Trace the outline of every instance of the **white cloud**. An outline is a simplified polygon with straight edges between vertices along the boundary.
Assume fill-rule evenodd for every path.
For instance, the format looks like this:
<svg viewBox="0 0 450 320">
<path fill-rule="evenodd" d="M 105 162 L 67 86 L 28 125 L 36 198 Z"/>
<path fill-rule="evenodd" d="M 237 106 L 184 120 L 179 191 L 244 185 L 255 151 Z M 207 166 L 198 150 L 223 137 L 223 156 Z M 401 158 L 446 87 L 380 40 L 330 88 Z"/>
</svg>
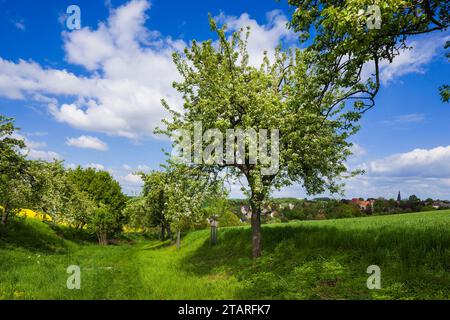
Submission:
<svg viewBox="0 0 450 320">
<path fill-rule="evenodd" d="M 105 166 L 101 164 L 95 163 L 90 163 L 86 165 L 87 168 L 91 168 L 102 171 L 105 170 Z"/>
<path fill-rule="evenodd" d="M 137 196 L 141 191 L 142 185 L 143 187 L 143 182 L 140 176 L 130 173 L 123 176 L 119 176 L 116 178 L 117 180 L 120 184 L 124 193 L 131 195 Z"/>
<path fill-rule="evenodd" d="M 146 12 L 150 7 L 149 1 L 141 0 L 133 0 L 120 7 L 110 10 L 109 18 L 94 28 L 85 27 L 79 30 L 63 31 L 63 43 L 67 61 L 72 64 L 80 65 L 87 70 L 87 75 L 80 75 L 61 69 L 46 68 L 32 61 L 20 60 L 16 62 L 0 59 L 0 96 L 12 99 L 28 99 L 47 104 L 50 112 L 57 121 L 66 123 L 73 127 L 92 132 L 98 132 L 135 139 L 152 136 L 153 130 L 167 114 L 160 102 L 163 97 L 173 108 L 181 108 L 182 98 L 172 87 L 172 82 L 180 79 L 172 58 L 172 52 L 182 50 L 187 44 L 181 40 L 163 36 L 157 31 L 150 30 L 145 27 Z M 249 46 L 252 63 L 261 60 L 263 50 L 267 50 L 270 54 L 281 40 L 287 41 L 296 39 L 292 31 L 285 28 L 287 18 L 279 11 L 268 12 L 266 25 L 260 25 L 246 13 L 236 17 L 224 17 L 231 30 L 250 25 L 252 30 Z M 57 101 L 61 97 L 65 97 L 64 104 Z"/>
<path fill-rule="evenodd" d="M 82 76 L 63 70 L 45 68 L 32 61 L 19 60 L 17 63 L 0 58 L 0 96 L 12 99 L 32 99 L 38 95 L 53 98 L 61 96 L 68 98 L 68 102 L 61 104 L 54 100 L 48 103 L 49 109 L 56 120 L 87 131 L 100 132 L 135 139 L 152 135 L 154 128 L 166 114 L 160 100 L 164 98 L 175 107 L 180 105 L 181 99 L 172 87 L 172 82 L 177 79 L 178 73 L 172 61 L 172 52 L 185 46 L 183 41 L 160 36 L 158 32 L 153 32 L 145 28 L 144 23 L 146 19 L 145 11 L 150 7 L 149 2 L 142 0 L 133 0 L 111 12 L 109 19 L 99 24 L 97 28 L 91 29 L 87 27 L 69 32 L 63 32 L 64 46 L 68 62 L 86 67 L 89 76 Z"/>
<path fill-rule="evenodd" d="M 24 142 L 27 148 L 36 149 L 42 148 L 46 146 L 46 143 L 41 141 L 37 141 L 31 140 L 28 138 L 18 133 L 15 133 L 11 135 L 11 136 L 16 139 L 21 140 Z"/>
<path fill-rule="evenodd" d="M 416 149 L 408 152 L 392 155 L 355 166 L 350 169 L 360 168 L 365 170 L 365 174 L 343 181 L 346 183 L 345 190 L 345 197 L 349 198 L 356 197 L 375 197 L 396 198 L 399 190 L 404 198 L 414 194 L 423 199 L 430 197 L 444 199 L 449 199 L 450 175 L 450 146 L 439 146 L 439 147 L 428 149 Z M 280 191 L 275 191 L 272 196 L 285 197 L 291 196 L 296 197 L 305 197 L 306 194 L 303 188 L 297 184 L 284 188 Z M 329 196 L 329 194 L 324 194 L 324 196 Z"/>
<path fill-rule="evenodd" d="M 122 177 L 122 179 L 121 180 L 129 185 L 134 186 L 140 186 L 144 183 L 139 175 L 129 174 L 125 175 L 127 176 Z"/>
<path fill-rule="evenodd" d="M 79 166 L 74 163 L 67 163 L 69 164 L 65 164 L 65 167 L 68 169 L 75 169 Z"/>
<path fill-rule="evenodd" d="M 450 146 L 440 146 L 432 149 L 418 149 L 408 152 L 394 155 L 378 160 L 372 161 L 364 166 L 370 176 L 405 177 L 443 178 L 450 178 Z"/>
<path fill-rule="evenodd" d="M 367 154 L 367 150 L 363 147 L 360 145 L 356 143 L 353 143 L 352 148 L 351 146 L 350 150 L 353 154 L 353 156 L 357 158 L 360 157 L 365 156 Z"/>
<path fill-rule="evenodd" d="M 149 166 L 145 165 L 138 165 L 137 167 L 137 171 L 141 171 L 146 172 L 150 171 L 151 169 Z"/>
<path fill-rule="evenodd" d="M 390 62 L 386 60 L 382 60 L 379 65 L 380 69 L 380 77 L 382 84 L 386 85 L 407 74 L 416 73 L 422 74 L 426 72 L 425 66 L 428 64 L 442 52 L 445 42 L 450 40 L 450 36 L 447 34 L 442 35 L 442 33 L 435 33 L 431 34 L 419 36 L 408 42 L 407 43 L 408 48 L 401 49 L 399 54 Z M 366 79 L 374 72 L 373 63 L 366 64 L 362 74 L 362 78 Z"/>
<path fill-rule="evenodd" d="M 26 154 L 29 159 L 36 160 L 41 160 L 50 161 L 57 160 L 61 160 L 61 156 L 57 153 L 52 151 L 48 151 L 33 149 L 29 148 L 31 149 L 28 149 Z"/>
<path fill-rule="evenodd" d="M 65 70 L 47 69 L 43 68 L 38 64 L 32 61 L 27 62 L 21 59 L 16 63 L 0 58 L 0 95 L 12 99 L 19 99 L 23 100 L 30 96 L 38 102 L 42 102 L 43 98 L 49 101 L 45 94 L 60 95 L 92 95 L 97 82 L 96 78 L 90 79 L 76 76 Z"/>
<path fill-rule="evenodd" d="M 25 136 L 18 133 L 13 133 L 10 137 L 21 140 L 25 143 L 25 148 L 22 150 L 23 154 L 27 156 L 27 158 L 34 160 L 44 160 L 46 161 L 61 160 L 62 158 L 58 153 L 51 151 L 40 150 L 47 146 L 46 142 L 41 141 L 37 141 L 31 140 Z"/>
<path fill-rule="evenodd" d="M 79 148 L 96 149 L 94 150 L 104 151 L 108 150 L 108 146 L 106 143 L 95 137 L 89 136 L 81 136 L 77 138 L 67 138 L 66 143 L 67 145 Z"/>
<path fill-rule="evenodd" d="M 413 41 L 409 42 L 410 49 L 405 49 L 390 63 L 387 61 L 383 61 L 380 66 L 381 70 L 381 78 L 384 83 L 388 83 L 401 76 L 412 73 L 425 73 L 425 65 L 429 63 L 443 48 L 446 41 L 450 39 L 450 36 L 434 35 L 428 35 Z"/>
<path fill-rule="evenodd" d="M 408 115 L 404 115 L 397 117 L 395 121 L 399 123 L 411 123 L 411 122 L 415 123 L 422 122 L 425 118 L 426 117 L 422 114 L 406 114 Z"/>
</svg>

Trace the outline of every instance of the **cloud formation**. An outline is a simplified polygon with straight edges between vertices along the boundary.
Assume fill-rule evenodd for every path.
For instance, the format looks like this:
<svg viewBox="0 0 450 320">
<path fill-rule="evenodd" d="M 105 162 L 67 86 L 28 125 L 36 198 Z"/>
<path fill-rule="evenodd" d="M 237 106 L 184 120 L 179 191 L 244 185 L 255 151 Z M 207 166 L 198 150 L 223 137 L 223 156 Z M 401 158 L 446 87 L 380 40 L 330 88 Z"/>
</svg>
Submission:
<svg viewBox="0 0 450 320">
<path fill-rule="evenodd" d="M 445 42 L 450 40 L 450 35 L 447 33 L 434 33 L 415 37 L 407 41 L 407 48 L 403 48 L 399 50 L 399 54 L 390 62 L 387 60 L 381 60 L 379 66 L 380 80 L 383 85 L 388 85 L 396 81 L 407 74 L 424 74 L 426 71 L 426 66 L 439 56 L 443 56 Z M 375 71 L 373 61 L 364 65 L 362 72 L 362 79 L 367 80 Z"/>
<path fill-rule="evenodd" d="M 59 154 L 53 151 L 41 150 L 47 146 L 46 142 L 32 140 L 25 136 L 15 132 L 12 136 L 13 138 L 21 140 L 25 143 L 26 147 L 22 151 L 29 159 L 34 160 L 42 160 L 47 161 L 60 160 L 63 158 Z M 31 133 L 27 135 L 32 135 Z"/>
<path fill-rule="evenodd" d="M 434 34 L 430 34 L 416 39 L 408 43 L 409 48 L 402 49 L 399 55 L 390 64 L 389 61 L 383 60 L 380 65 L 381 74 L 380 76 L 384 84 L 387 84 L 391 82 L 396 78 L 403 76 L 407 74 L 416 73 L 422 74 L 426 71 L 425 66 L 438 55 L 441 53 L 446 41 L 450 40 L 450 35 Z"/>
<path fill-rule="evenodd" d="M 104 151 L 108 150 L 108 146 L 106 143 L 95 137 L 89 136 L 84 136 L 84 135 L 77 138 L 68 138 L 66 139 L 66 143 L 67 145 L 79 148 L 92 149 L 100 151 Z"/>
<path fill-rule="evenodd" d="M 365 167 L 365 168 L 369 175 L 374 176 L 405 177 L 441 178 L 450 178 L 450 146 L 441 146 L 431 149 L 416 149 L 409 152 L 397 154 L 382 159 L 369 162 Z"/>
<path fill-rule="evenodd" d="M 450 146 L 440 146 L 430 149 L 415 149 L 411 151 L 391 155 L 384 158 L 374 160 L 363 163 L 357 167 L 365 170 L 365 174 L 349 179 L 346 183 L 346 195 L 352 197 L 375 197 L 396 198 L 399 189 L 405 197 L 414 194 L 422 198 L 431 198 L 449 199 L 448 190 L 450 186 Z"/>
<path fill-rule="evenodd" d="M 86 168 L 90 168 L 95 169 L 101 171 L 105 170 L 105 166 L 101 164 L 95 163 L 90 163 L 85 166 Z"/>
<path fill-rule="evenodd" d="M 172 60 L 172 51 L 180 51 L 188 45 L 183 40 L 161 35 L 160 32 L 146 28 L 147 12 L 151 6 L 148 0 L 133 0 L 115 9 L 111 9 L 108 21 L 101 22 L 94 28 L 87 27 L 77 30 L 63 32 L 63 45 L 67 62 L 83 67 L 86 71 L 83 75 L 60 69 L 46 68 L 33 61 L 18 60 L 18 63 L 0 58 L 0 96 L 12 99 L 30 99 L 47 104 L 50 112 L 56 120 L 76 128 L 91 132 L 99 132 L 136 140 L 153 135 L 154 126 L 160 125 L 162 118 L 168 116 L 160 101 L 164 97 L 172 107 L 180 109 L 183 100 L 172 87 L 172 82 L 180 79 Z M 270 55 L 281 41 L 295 40 L 294 33 L 286 28 L 287 18 L 279 10 L 267 13 L 267 24 L 260 24 L 245 13 L 237 17 L 223 15 L 223 21 L 229 25 L 229 30 L 236 30 L 242 27 L 250 26 L 252 31 L 249 43 L 252 64 L 257 65 L 262 59 L 262 54 L 266 50 Z M 65 103 L 60 103 L 62 96 Z"/>
</svg>

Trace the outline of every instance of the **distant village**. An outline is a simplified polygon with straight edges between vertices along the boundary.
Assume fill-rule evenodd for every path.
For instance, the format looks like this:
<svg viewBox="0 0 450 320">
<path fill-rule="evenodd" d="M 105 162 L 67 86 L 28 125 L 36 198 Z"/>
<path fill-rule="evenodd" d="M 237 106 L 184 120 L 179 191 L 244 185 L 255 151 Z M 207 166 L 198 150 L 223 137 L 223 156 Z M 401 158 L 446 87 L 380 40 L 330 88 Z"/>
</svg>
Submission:
<svg viewBox="0 0 450 320">
<path fill-rule="evenodd" d="M 450 209 L 450 201 L 446 200 L 435 200 L 430 198 L 423 200 L 414 195 L 403 199 L 399 190 L 397 197 L 389 199 L 381 198 L 372 198 L 334 199 L 325 197 L 312 199 L 280 198 L 270 200 L 265 206 L 262 211 L 262 219 L 266 222 L 274 222 L 294 220 L 319 220 L 355 217 L 367 215 L 376 215 L 420 212 Z M 230 199 L 229 203 L 231 211 L 237 215 L 244 222 L 250 220 L 252 212 L 246 201 L 241 199 Z"/>
</svg>

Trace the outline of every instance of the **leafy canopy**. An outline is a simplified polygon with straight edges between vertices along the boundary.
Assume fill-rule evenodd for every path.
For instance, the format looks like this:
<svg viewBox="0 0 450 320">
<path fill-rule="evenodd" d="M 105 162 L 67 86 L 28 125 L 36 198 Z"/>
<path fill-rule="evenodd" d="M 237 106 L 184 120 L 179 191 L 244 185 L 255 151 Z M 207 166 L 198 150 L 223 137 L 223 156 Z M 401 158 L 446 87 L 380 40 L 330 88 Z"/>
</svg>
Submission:
<svg viewBox="0 0 450 320">
<path fill-rule="evenodd" d="M 202 121 L 203 131 L 218 128 L 225 137 L 226 129 L 239 129 L 246 130 L 275 129 L 279 130 L 279 160 L 280 170 L 274 175 L 261 175 L 261 162 L 254 164 L 246 163 L 198 164 L 192 165 L 206 172 L 217 172 L 223 170 L 236 177 L 245 177 L 248 183 L 250 198 L 257 194 L 261 199 L 268 195 L 271 187 L 279 187 L 296 182 L 301 182 L 309 193 L 319 193 L 327 189 L 336 193 L 341 185 L 337 182 L 347 170 L 344 163 L 350 153 L 347 138 L 359 128 L 354 124 L 361 116 L 357 109 L 362 107 L 356 103 L 355 108 L 346 108 L 342 101 L 344 95 L 343 88 L 347 87 L 351 80 L 338 76 L 334 87 L 324 88 L 322 68 L 316 64 L 318 53 L 311 51 L 303 51 L 296 49 L 285 51 L 278 49 L 274 57 L 265 56 L 259 68 L 248 64 L 247 40 L 250 30 L 226 34 L 226 26 L 218 28 L 214 20 L 210 19 L 211 28 L 218 36 L 218 44 L 211 40 L 200 43 L 193 41 L 191 47 L 185 49 L 184 54 L 174 53 L 174 61 L 183 81 L 174 83 L 174 87 L 184 96 L 183 112 L 174 111 L 164 100 L 163 104 L 173 115 L 173 120 L 165 120 L 166 129 L 157 131 L 166 134 L 176 140 L 176 132 L 181 129 L 193 132 L 195 121 Z M 245 160 L 250 157 L 246 148 Z"/>
</svg>

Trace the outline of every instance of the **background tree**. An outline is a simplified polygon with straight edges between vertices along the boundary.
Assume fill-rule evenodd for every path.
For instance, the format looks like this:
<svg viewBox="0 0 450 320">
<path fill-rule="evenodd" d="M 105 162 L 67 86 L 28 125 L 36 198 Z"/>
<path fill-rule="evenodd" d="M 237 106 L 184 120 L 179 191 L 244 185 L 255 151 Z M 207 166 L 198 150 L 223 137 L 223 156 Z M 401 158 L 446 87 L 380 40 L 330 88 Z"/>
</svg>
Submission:
<svg viewBox="0 0 450 320">
<path fill-rule="evenodd" d="M 80 192 L 84 192 L 86 194 L 99 206 L 102 204 L 107 206 L 117 218 L 120 226 L 126 222 L 122 212 L 126 204 L 127 198 L 122 192 L 120 185 L 107 171 L 101 171 L 91 168 L 83 168 L 79 167 L 73 170 L 69 170 L 68 175 L 69 182 Z"/>
<path fill-rule="evenodd" d="M 99 244 L 103 246 L 108 244 L 108 236 L 116 229 L 120 226 L 120 222 L 114 210 L 113 210 L 108 206 L 104 204 L 100 204 L 97 208 L 93 210 L 92 214 L 89 216 L 88 227 L 93 233 L 97 236 Z"/>
<path fill-rule="evenodd" d="M 183 164 L 169 163 L 169 166 L 165 166 L 167 178 L 164 191 L 165 203 L 164 215 L 167 220 L 170 221 L 177 233 L 177 241 L 176 239 L 177 248 L 180 248 L 181 235 L 181 231 L 188 228 L 193 223 L 198 223 L 206 220 L 206 213 L 203 209 L 203 204 L 211 195 L 220 193 L 223 187 L 222 180 L 216 178 L 216 177 L 202 171 L 197 168 L 193 168 Z"/>
<path fill-rule="evenodd" d="M 217 215 L 217 221 L 219 222 L 219 226 L 225 227 L 228 226 L 236 226 L 241 225 L 241 222 L 237 215 L 232 212 L 229 205 L 226 191 L 221 193 L 215 194 L 207 199 L 204 204 L 204 210 L 207 217 L 210 218 Z"/>
<path fill-rule="evenodd" d="M 133 197 L 128 200 L 124 209 L 123 210 L 123 215 L 126 217 L 127 225 L 128 226 L 135 229 L 141 229 L 147 232 L 149 228 L 154 227 L 148 221 L 148 216 L 147 214 L 143 197 L 139 197 Z"/>
<path fill-rule="evenodd" d="M 98 209 L 98 205 L 92 198 L 89 194 L 83 191 L 78 190 L 75 186 L 69 184 L 67 190 L 69 193 L 68 199 L 66 203 L 60 219 L 68 223 L 76 229 L 79 230 L 83 229 L 88 223 L 92 214 L 97 207 Z"/>
<path fill-rule="evenodd" d="M 336 74 L 336 81 L 333 86 L 323 87 L 323 67 L 317 64 L 317 52 L 296 50 L 285 52 L 277 50 L 272 63 L 266 55 L 260 68 L 253 67 L 248 64 L 247 37 L 242 37 L 243 30 L 233 33 L 229 38 L 225 33 L 226 27 L 219 29 L 211 18 L 211 27 L 216 33 L 219 39 L 217 46 L 210 40 L 200 44 L 193 40 L 191 47 L 185 49 L 184 55 L 174 54 L 174 61 L 183 80 L 173 85 L 184 97 L 183 113 L 179 113 L 172 109 L 163 101 L 164 106 L 172 113 L 174 119 L 165 122 L 167 129 L 158 131 L 177 139 L 176 131 L 181 129 L 192 132 L 196 121 L 202 121 L 204 134 L 208 129 L 218 129 L 226 137 L 226 129 L 240 129 L 244 130 L 279 129 L 279 170 L 276 174 L 262 175 L 261 170 L 266 166 L 260 160 L 257 164 L 243 163 L 228 163 L 198 164 L 192 165 L 208 172 L 216 172 L 226 169 L 226 173 L 239 178 L 244 177 L 248 185 L 246 190 L 252 210 L 252 256 L 255 258 L 261 255 L 261 211 L 271 189 L 289 185 L 295 182 L 301 183 L 310 195 L 326 191 L 339 192 L 341 185 L 338 180 L 347 172 L 344 162 L 350 154 L 347 138 L 358 130 L 354 123 L 361 117 L 358 110 L 350 109 L 346 110 L 342 102 L 346 96 L 343 89 L 350 85 L 351 80 Z M 362 101 L 354 105 L 356 109 L 362 109 Z M 250 159 L 247 147 L 244 159 Z"/>
<path fill-rule="evenodd" d="M 143 225 L 157 226 L 161 228 L 161 240 L 165 239 L 166 230 L 168 236 L 172 239 L 172 234 L 170 224 L 171 221 L 167 215 L 167 190 L 169 181 L 167 172 L 163 171 L 154 171 L 148 174 L 140 174 L 144 183 L 142 194 L 142 198 L 144 210 L 144 217 Z"/>
<path fill-rule="evenodd" d="M 30 200 L 32 177 L 30 170 L 30 163 L 25 158 L 23 151 L 25 147 L 24 141 L 13 136 L 17 129 L 14 125 L 13 120 L 0 115 L 0 204 L 3 208 L 2 221 L 2 225 L 6 224 L 11 213 L 15 212 L 28 205 Z"/>
<path fill-rule="evenodd" d="M 63 212 L 66 208 L 68 204 L 69 198 L 73 191 L 69 188 L 66 171 L 61 161 L 48 162 L 44 161 L 30 161 L 30 169 L 32 177 L 32 187 L 30 201 L 28 208 L 40 212 L 50 215 L 52 219 L 57 221 L 63 217 Z"/>
</svg>

